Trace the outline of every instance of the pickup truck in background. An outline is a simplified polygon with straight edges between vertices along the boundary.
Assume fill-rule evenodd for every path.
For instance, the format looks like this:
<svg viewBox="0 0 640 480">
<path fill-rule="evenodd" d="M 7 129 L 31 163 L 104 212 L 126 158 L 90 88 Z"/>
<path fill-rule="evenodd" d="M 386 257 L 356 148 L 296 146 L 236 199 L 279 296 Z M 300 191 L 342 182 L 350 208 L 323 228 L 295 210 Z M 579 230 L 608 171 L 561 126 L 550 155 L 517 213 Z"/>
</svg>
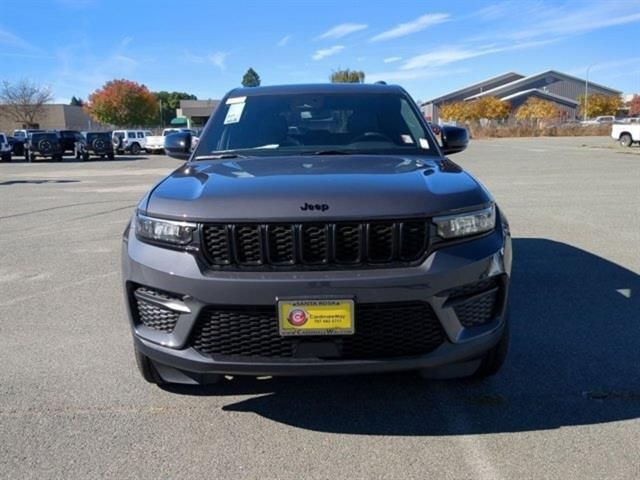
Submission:
<svg viewBox="0 0 640 480">
<path fill-rule="evenodd" d="M 627 147 L 631 147 L 635 143 L 640 143 L 640 123 L 614 123 L 612 126 L 611 137 L 620 142 L 620 145 Z"/>
<path fill-rule="evenodd" d="M 148 136 L 146 141 L 146 145 L 145 149 L 147 153 L 164 153 L 164 140 L 167 135 L 180 132 L 184 132 L 191 133 L 195 141 L 192 145 L 197 145 L 197 139 L 193 130 L 186 128 L 166 128 L 162 130 L 162 135 L 152 136 Z"/>
</svg>

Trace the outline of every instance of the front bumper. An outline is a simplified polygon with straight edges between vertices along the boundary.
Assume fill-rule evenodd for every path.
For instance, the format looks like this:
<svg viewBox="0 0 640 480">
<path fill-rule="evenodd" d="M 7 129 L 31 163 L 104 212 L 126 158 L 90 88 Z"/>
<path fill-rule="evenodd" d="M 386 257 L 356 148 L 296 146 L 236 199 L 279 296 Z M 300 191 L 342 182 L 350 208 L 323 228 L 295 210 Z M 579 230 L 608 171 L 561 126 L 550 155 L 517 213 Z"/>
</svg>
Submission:
<svg viewBox="0 0 640 480">
<path fill-rule="evenodd" d="M 237 272 L 204 270 L 192 254 L 158 247 L 139 241 L 131 230 L 127 230 L 123 244 L 122 265 L 128 311 L 136 349 L 150 358 L 165 380 L 182 383 L 204 383 L 208 374 L 257 375 L 314 375 L 366 373 L 435 368 L 480 357 L 500 340 L 505 322 L 511 266 L 511 242 L 507 227 L 500 225 L 491 234 L 433 251 L 420 266 L 366 270 L 276 272 Z M 242 357 L 205 355 L 193 348 L 191 339 L 201 312 L 208 307 L 217 305 L 246 306 L 275 306 L 276 297 L 310 297 L 318 296 L 354 297 L 356 304 L 377 304 L 381 302 L 426 302 L 431 306 L 445 334 L 443 343 L 426 354 L 373 359 Z M 493 278 L 499 278 L 501 287 L 498 302 L 490 320 L 472 328 L 464 327 L 450 301 L 448 292 L 458 287 Z M 136 285 L 181 295 L 188 311 L 181 311 L 171 332 L 153 330 L 137 320 L 132 290 Z"/>
</svg>

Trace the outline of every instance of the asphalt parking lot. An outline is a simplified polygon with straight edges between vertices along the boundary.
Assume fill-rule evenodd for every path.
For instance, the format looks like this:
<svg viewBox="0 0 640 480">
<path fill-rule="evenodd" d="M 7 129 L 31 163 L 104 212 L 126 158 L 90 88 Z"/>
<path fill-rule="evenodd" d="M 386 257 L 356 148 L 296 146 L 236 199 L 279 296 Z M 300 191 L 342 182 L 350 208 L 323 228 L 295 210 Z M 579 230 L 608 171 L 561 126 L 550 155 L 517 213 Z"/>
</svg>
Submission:
<svg viewBox="0 0 640 480">
<path fill-rule="evenodd" d="M 137 157 L 111 161 L 0 164 L 0 476 L 6 478 L 313 478 L 640 478 L 640 203 L 640 148 L 622 149 L 606 138 L 478 139 L 463 153 L 452 157 L 486 184 L 509 217 L 514 235 L 514 268 L 511 298 L 512 348 L 507 365 L 497 377 L 486 381 L 425 382 L 411 374 L 338 378 L 259 379 L 238 378 L 208 389 L 163 389 L 144 383 L 135 367 L 119 278 L 120 235 L 142 193 L 180 163 L 163 156 Z"/>
</svg>

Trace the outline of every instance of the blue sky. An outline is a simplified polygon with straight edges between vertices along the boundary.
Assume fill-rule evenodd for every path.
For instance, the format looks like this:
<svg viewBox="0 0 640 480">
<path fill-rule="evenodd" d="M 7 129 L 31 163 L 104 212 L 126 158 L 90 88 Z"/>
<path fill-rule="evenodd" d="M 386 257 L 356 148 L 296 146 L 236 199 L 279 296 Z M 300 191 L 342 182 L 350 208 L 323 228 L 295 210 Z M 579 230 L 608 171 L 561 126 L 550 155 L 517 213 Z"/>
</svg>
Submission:
<svg viewBox="0 0 640 480">
<path fill-rule="evenodd" d="M 152 90 L 178 90 L 196 94 L 200 98 L 217 98 L 238 85 L 244 72 L 251 66 L 259 73 L 264 84 L 326 82 L 332 70 L 346 67 L 365 71 L 368 81 L 384 80 L 402 85 L 417 99 L 426 100 L 466 84 L 509 71 L 530 74 L 552 68 L 583 77 L 590 64 L 590 79 L 627 93 L 640 92 L 640 0 L 567 1 L 519 0 L 491 2 L 467 1 L 287 1 L 164 1 L 146 2 L 111 0 L 30 1 L 28 21 L 18 21 L 21 15 L 0 15 L 0 81 L 28 78 L 51 87 L 57 100 L 66 102 L 72 95 L 84 97 L 110 79 L 125 78 L 144 83 Z"/>
</svg>

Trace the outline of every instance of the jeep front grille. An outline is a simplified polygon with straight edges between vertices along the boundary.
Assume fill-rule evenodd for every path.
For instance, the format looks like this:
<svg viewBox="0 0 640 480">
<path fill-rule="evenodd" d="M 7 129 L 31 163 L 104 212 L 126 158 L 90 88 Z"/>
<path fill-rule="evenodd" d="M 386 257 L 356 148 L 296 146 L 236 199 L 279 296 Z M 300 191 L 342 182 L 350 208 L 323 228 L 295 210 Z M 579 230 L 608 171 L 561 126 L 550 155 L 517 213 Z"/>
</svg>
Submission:
<svg viewBox="0 0 640 480">
<path fill-rule="evenodd" d="M 427 220 L 406 220 L 400 221 L 313 223 L 228 224 L 207 224 L 202 227 L 202 243 L 206 261 L 214 268 L 229 268 L 240 267 L 249 268 L 298 267 L 311 268 L 315 267 L 332 268 L 375 267 L 408 264 L 421 259 L 427 251 L 429 234 Z"/>
</svg>

